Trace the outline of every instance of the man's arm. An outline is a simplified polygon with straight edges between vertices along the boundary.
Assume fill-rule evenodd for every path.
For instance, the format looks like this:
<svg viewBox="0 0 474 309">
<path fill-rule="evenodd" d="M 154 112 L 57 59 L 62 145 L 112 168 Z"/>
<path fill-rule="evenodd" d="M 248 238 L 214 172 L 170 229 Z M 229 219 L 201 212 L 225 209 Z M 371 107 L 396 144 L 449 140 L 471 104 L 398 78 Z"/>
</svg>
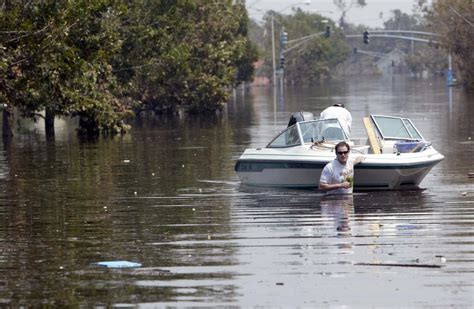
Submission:
<svg viewBox="0 0 474 309">
<path fill-rule="evenodd" d="M 329 184 L 324 182 L 320 182 L 319 185 L 319 189 L 322 191 L 328 191 L 337 189 L 342 188 L 348 189 L 351 186 L 349 182 L 345 181 L 341 183 Z"/>
<path fill-rule="evenodd" d="M 358 155 L 354 161 L 354 165 L 358 164 L 364 161 L 365 161 L 365 157 L 364 157 L 360 155 L 359 156 Z"/>
</svg>

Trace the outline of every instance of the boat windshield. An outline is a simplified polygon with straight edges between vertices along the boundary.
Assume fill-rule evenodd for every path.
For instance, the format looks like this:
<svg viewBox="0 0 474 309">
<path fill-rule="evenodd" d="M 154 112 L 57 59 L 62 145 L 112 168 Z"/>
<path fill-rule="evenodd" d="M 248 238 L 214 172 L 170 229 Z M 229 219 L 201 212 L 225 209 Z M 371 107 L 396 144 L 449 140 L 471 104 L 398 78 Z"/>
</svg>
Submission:
<svg viewBox="0 0 474 309">
<path fill-rule="evenodd" d="M 325 120 L 315 120 L 300 122 L 289 127 L 283 131 L 266 146 L 269 148 L 280 148 L 297 146 L 306 143 L 311 143 L 319 141 L 347 141 L 348 138 L 337 119 L 327 119 Z"/>
<path fill-rule="evenodd" d="M 291 147 L 296 146 L 301 144 L 299 135 L 298 130 L 297 124 L 294 124 L 283 131 L 266 146 L 269 148 L 278 148 Z"/>
<path fill-rule="evenodd" d="M 347 141 L 348 138 L 337 119 L 324 119 L 326 120 L 321 120 L 302 122 L 299 123 L 304 143 L 311 143 L 319 141 Z"/>
<path fill-rule="evenodd" d="M 379 132 L 383 139 L 402 140 L 424 140 L 424 139 L 411 121 L 411 120 L 407 118 L 384 116 L 377 116 L 371 115 L 372 118 Z"/>
</svg>

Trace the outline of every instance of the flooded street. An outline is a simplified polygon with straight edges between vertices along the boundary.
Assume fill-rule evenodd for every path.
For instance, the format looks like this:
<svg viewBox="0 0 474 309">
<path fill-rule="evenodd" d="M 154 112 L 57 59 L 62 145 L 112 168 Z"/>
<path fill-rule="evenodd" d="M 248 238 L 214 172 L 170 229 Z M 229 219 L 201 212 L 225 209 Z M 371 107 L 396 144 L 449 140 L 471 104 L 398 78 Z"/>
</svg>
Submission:
<svg viewBox="0 0 474 309">
<path fill-rule="evenodd" d="M 0 307 L 38 307 L 42 305 L 56 307 L 265 307 L 292 308 L 299 307 L 374 308 L 387 307 L 472 308 L 474 299 L 474 179 L 467 176 L 474 171 L 474 99 L 465 95 L 460 88 L 447 88 L 442 80 L 418 80 L 405 77 L 349 80 L 309 89 L 289 88 L 274 101 L 272 88 L 253 88 L 244 93 L 238 92 L 229 103 L 224 116 L 169 120 L 158 119 L 138 121 L 127 136 L 82 143 L 64 123 L 58 122 L 55 142 L 47 142 L 41 129 L 22 130 L 10 145 L 4 143 L 0 156 Z M 263 147 L 287 124 L 291 113 L 303 110 L 319 115 L 321 109 L 342 101 L 353 116 L 353 137 L 364 133 L 362 117 L 372 113 L 410 117 L 421 132 L 446 157 L 426 177 L 417 191 L 357 192 L 351 198 L 329 199 L 317 191 L 242 187 L 233 169 L 236 159 L 247 147 Z M 101 261 L 129 261 L 143 264 L 137 268 L 110 269 L 96 266 Z"/>
</svg>

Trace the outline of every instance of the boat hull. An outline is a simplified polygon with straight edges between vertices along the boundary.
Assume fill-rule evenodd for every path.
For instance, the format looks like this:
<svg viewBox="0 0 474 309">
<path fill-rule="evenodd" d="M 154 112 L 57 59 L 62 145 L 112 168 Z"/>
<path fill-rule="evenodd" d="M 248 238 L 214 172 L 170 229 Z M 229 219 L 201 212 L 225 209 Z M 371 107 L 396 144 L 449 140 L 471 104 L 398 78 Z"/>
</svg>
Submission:
<svg viewBox="0 0 474 309">
<path fill-rule="evenodd" d="M 359 190 L 385 190 L 416 189 L 427 174 L 437 163 L 443 160 L 443 156 L 433 149 L 421 153 L 409 154 L 365 155 L 366 160 L 362 163 L 355 166 L 354 189 Z M 245 152 L 234 167 L 243 185 L 297 188 L 314 188 L 318 187 L 321 171 L 328 162 L 334 159 L 334 154 L 321 157 L 306 157 L 302 156 L 300 160 L 289 159 L 294 156 L 276 158 L 265 154 L 259 156 L 251 152 L 247 154 Z"/>
</svg>

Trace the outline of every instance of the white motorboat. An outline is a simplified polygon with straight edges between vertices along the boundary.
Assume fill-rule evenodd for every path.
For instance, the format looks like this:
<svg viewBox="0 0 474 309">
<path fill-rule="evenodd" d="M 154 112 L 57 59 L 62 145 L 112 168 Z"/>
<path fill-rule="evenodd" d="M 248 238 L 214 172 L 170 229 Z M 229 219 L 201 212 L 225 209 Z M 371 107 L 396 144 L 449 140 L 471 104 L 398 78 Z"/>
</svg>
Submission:
<svg viewBox="0 0 474 309">
<path fill-rule="evenodd" d="M 351 147 L 351 156 L 363 155 L 366 159 L 355 167 L 354 190 L 383 190 L 416 189 L 427 174 L 444 156 L 434 149 L 430 142 L 425 140 L 409 118 L 378 115 L 371 115 L 363 119 L 366 130 L 367 136 L 349 139 L 337 119 L 314 120 L 311 113 L 298 112 L 292 115 L 288 127 L 280 133 L 264 148 L 246 149 L 239 159 L 234 167 L 243 185 L 302 188 L 317 188 L 321 172 L 324 166 L 336 157 L 334 148 L 339 141 L 346 141 Z"/>
</svg>

